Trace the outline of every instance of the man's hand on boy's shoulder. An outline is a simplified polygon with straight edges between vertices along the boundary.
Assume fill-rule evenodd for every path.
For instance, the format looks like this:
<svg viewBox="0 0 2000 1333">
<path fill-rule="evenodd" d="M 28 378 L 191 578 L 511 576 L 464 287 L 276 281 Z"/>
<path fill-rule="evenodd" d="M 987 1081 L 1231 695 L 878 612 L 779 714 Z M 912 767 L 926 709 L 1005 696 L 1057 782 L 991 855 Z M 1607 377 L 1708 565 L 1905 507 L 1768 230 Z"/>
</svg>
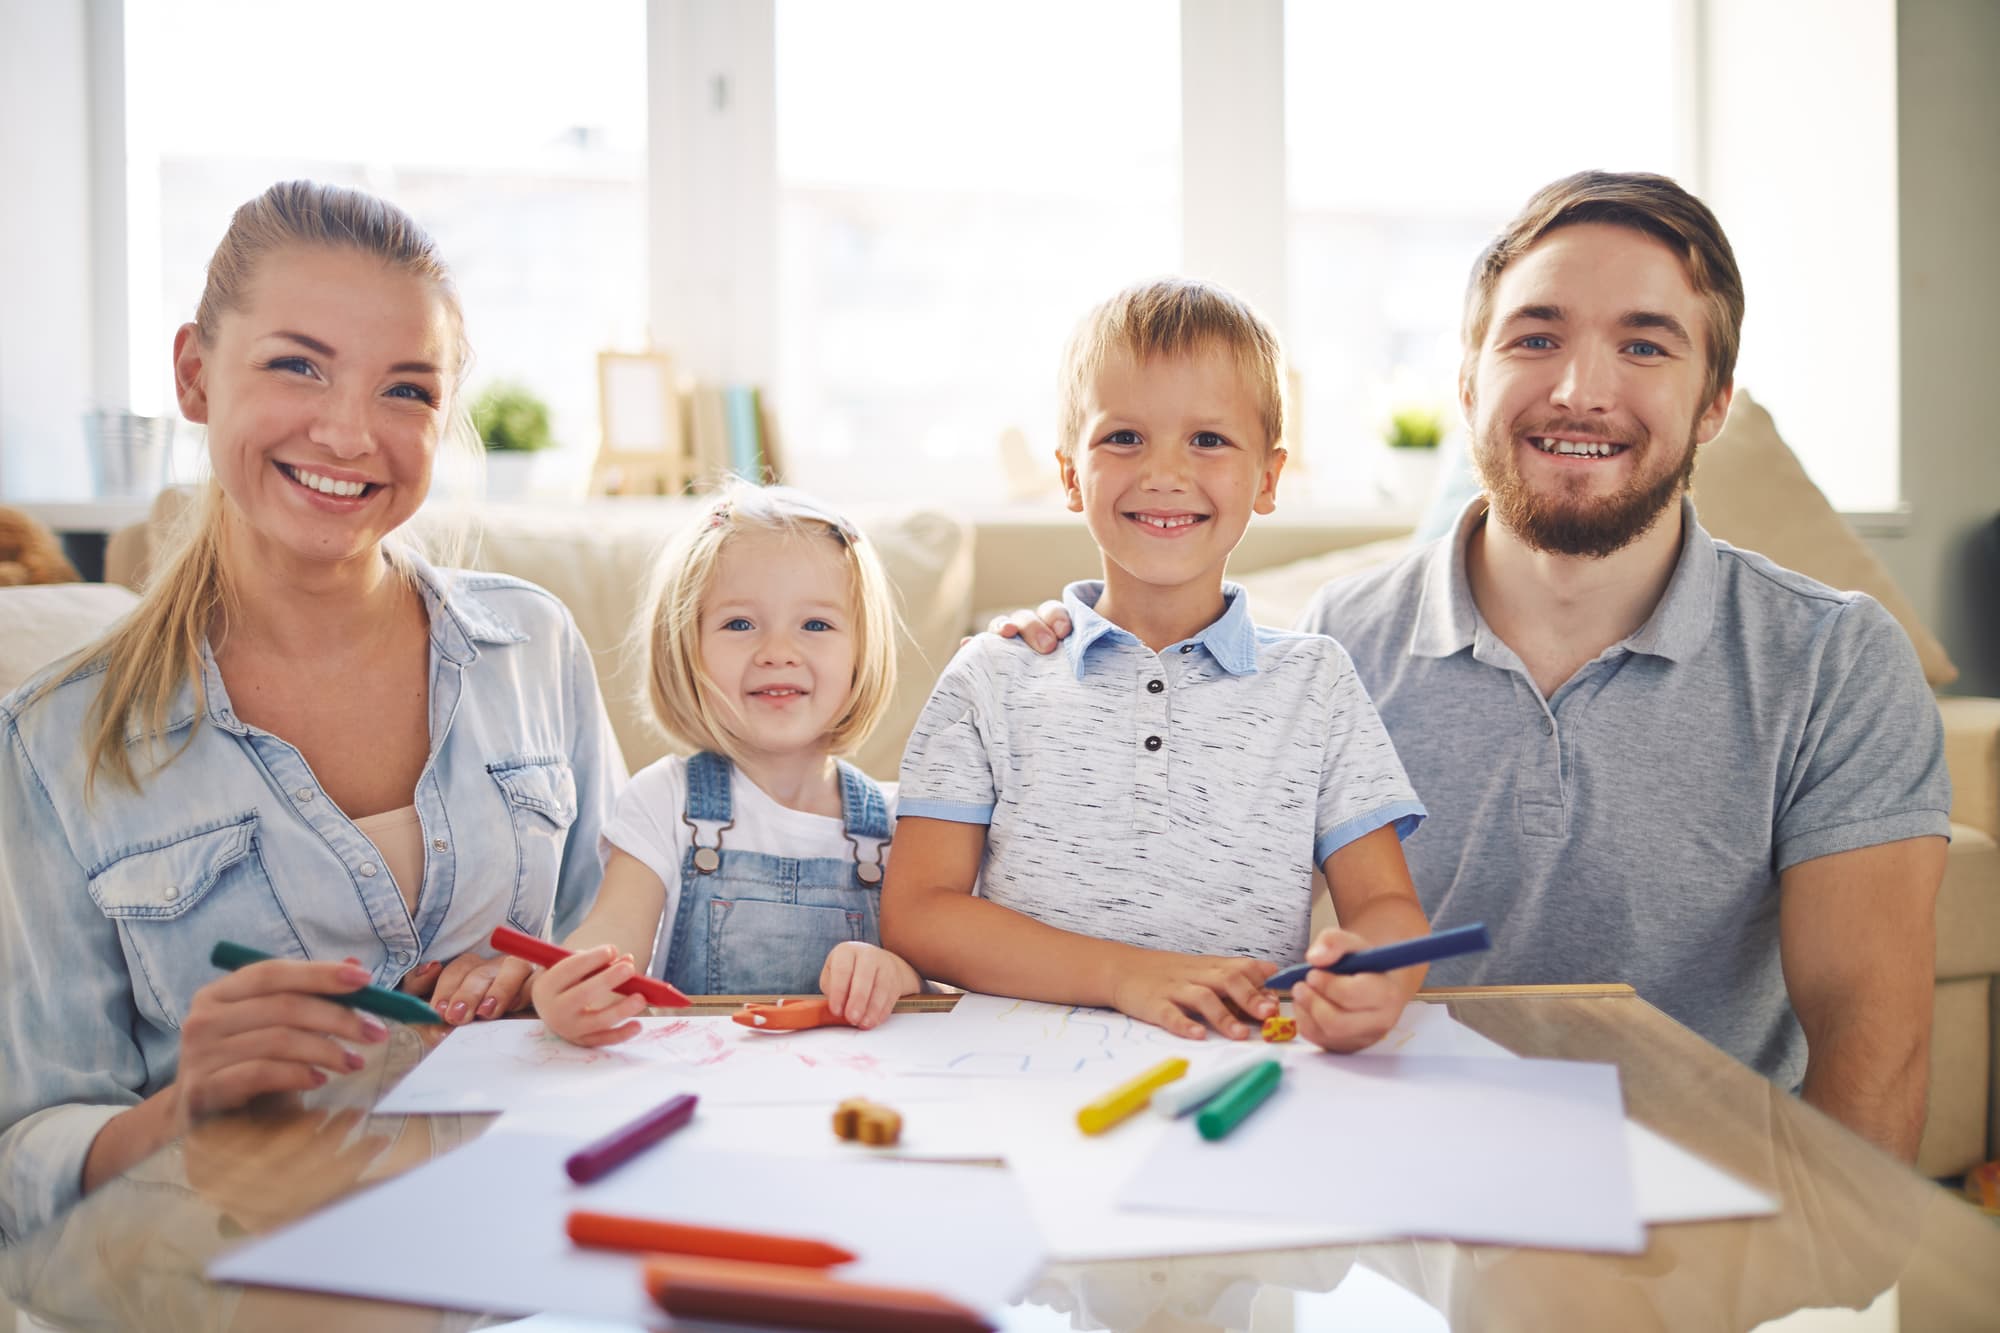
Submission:
<svg viewBox="0 0 2000 1333">
<path fill-rule="evenodd" d="M 1046 655 L 1055 651 L 1060 642 L 1072 632 L 1073 624 L 1063 602 L 1059 598 L 1043 602 L 1036 610 L 1020 609 L 1008 615 L 994 617 L 987 627 L 989 632 L 1004 638 L 1019 638 L 1036 652 Z"/>
</svg>

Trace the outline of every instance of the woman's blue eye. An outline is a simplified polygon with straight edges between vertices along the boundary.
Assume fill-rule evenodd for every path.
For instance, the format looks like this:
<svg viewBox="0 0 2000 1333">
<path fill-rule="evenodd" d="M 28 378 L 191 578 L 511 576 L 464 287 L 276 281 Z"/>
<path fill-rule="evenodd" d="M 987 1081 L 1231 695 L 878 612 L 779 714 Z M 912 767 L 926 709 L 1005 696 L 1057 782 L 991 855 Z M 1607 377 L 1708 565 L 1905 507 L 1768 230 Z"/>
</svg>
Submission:
<svg viewBox="0 0 2000 1333">
<path fill-rule="evenodd" d="M 825 619 L 813 618 L 804 622 L 803 628 L 810 631 L 819 632 L 832 631 L 835 627 Z"/>
<path fill-rule="evenodd" d="M 311 363 L 304 358 L 293 356 L 282 356 L 274 359 L 266 363 L 266 369 L 279 370 L 296 373 L 311 373 Z"/>
<path fill-rule="evenodd" d="M 1553 346 L 1553 340 L 1545 335 L 1529 335 L 1522 339 L 1520 345 L 1524 348 L 1530 350 L 1550 350 Z"/>
<path fill-rule="evenodd" d="M 410 398 L 428 405 L 435 405 L 435 396 L 428 390 L 416 384 L 403 383 L 392 386 L 388 392 L 394 396 Z"/>
<path fill-rule="evenodd" d="M 1215 449 L 1228 447 L 1229 442 L 1225 437 L 1213 432 L 1200 432 L 1193 437 L 1191 442 L 1199 449 Z"/>
<path fill-rule="evenodd" d="M 721 628 L 731 631 L 750 631 L 753 627 L 748 618 L 736 617 L 725 622 Z"/>
</svg>

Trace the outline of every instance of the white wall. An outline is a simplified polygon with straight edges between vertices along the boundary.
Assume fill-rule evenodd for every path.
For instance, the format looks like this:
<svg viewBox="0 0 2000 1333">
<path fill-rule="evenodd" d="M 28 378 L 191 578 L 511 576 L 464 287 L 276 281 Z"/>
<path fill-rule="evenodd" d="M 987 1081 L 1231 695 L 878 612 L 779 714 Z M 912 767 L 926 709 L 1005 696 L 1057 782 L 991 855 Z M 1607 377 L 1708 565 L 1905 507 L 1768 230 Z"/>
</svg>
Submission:
<svg viewBox="0 0 2000 1333">
<path fill-rule="evenodd" d="M 91 11 L 79 0 L 5 0 L 0 5 L 0 177 L 7 203 L 0 207 L 0 495 L 11 499 L 82 495 L 89 485 L 82 420 L 94 399 L 93 381 L 92 182 L 88 64 Z"/>
<path fill-rule="evenodd" d="M 1900 230 L 1902 488 L 1912 519 L 1908 535 L 1873 543 L 1962 670 L 1956 692 L 2000 695 L 2000 464 L 2000 411 L 1995 411 L 1994 316 L 2000 307 L 2000 125 L 2000 6 L 1991 0 L 1900 0 L 1897 25 Z M 1877 349 L 1863 346 L 1857 354 L 1874 358 Z"/>
</svg>

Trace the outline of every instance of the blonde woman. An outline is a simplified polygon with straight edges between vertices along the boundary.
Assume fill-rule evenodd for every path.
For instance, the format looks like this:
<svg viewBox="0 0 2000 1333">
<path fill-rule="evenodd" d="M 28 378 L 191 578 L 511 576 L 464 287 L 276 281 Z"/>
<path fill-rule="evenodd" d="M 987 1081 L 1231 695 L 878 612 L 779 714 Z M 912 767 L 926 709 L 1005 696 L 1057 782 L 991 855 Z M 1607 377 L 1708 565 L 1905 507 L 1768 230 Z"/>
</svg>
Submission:
<svg viewBox="0 0 2000 1333">
<path fill-rule="evenodd" d="M 394 536 L 424 500 L 468 357 L 457 297 L 429 237 L 394 207 L 357 192 L 299 182 L 279 185 L 238 210 L 210 265 L 201 305 L 172 348 L 180 410 L 206 428 L 213 472 L 196 527 L 131 614 L 101 641 L 0 702 L 0 1242 L 19 1236 L 178 1135 L 192 1119 L 268 1092 L 309 1089 L 362 1063 L 352 1048 L 385 1039 L 381 1021 L 323 998 L 373 982 L 429 993 L 453 1022 L 502 1012 L 517 1000 L 529 968 L 480 954 L 483 938 L 501 922 L 538 934 L 573 928 L 596 890 L 598 832 L 623 777 L 585 647 L 565 609 L 546 593 L 511 577 L 437 571 Z M 276 959 L 224 975 L 207 961 L 220 938 L 262 949 Z"/>
</svg>

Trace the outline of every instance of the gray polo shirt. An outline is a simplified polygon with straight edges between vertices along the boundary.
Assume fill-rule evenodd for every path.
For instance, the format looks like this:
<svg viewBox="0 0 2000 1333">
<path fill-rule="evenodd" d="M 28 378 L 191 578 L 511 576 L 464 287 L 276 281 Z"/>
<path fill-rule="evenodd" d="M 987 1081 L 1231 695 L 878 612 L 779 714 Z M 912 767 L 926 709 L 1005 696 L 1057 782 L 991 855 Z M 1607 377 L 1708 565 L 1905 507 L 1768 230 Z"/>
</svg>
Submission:
<svg viewBox="0 0 2000 1333">
<path fill-rule="evenodd" d="M 1103 585 L 1087 581 L 1066 588 L 1064 601 L 1076 628 L 1061 650 L 1045 657 L 994 635 L 981 635 L 963 646 L 941 677 L 905 749 L 898 814 L 988 825 L 981 896 L 1063 930 L 1155 949 L 1289 961 L 1304 955 L 1314 868 L 1337 848 L 1385 824 L 1407 837 L 1424 815 L 1378 717 L 1341 647 L 1326 638 L 1254 626 L 1242 588 L 1225 583 L 1226 611 L 1197 635 L 1158 653 L 1093 611 Z"/>
<path fill-rule="evenodd" d="M 1642 628 L 1596 657 L 1545 701 L 1520 660 L 1479 617 L 1464 568 L 1467 538 L 1485 516 L 1484 499 L 1469 504 L 1453 532 L 1389 567 L 1329 583 L 1306 610 L 1304 627 L 1336 636 L 1350 653 L 1434 819 L 1405 848 L 1434 929 L 1485 920 L 1495 939 L 1491 952 L 1432 965 L 1428 985 L 1626 982 L 1667 1013 L 1783 1086 L 1797 1088 L 1805 1067 L 1805 1038 L 1790 1007 L 1780 964 L 1778 874 L 1801 861 L 1919 835 L 1947 835 L 1949 799 L 1939 714 L 1906 635 L 1873 598 L 1835 590 L 1708 536 L 1684 499 L 1682 553 L 1661 602 Z"/>
</svg>

